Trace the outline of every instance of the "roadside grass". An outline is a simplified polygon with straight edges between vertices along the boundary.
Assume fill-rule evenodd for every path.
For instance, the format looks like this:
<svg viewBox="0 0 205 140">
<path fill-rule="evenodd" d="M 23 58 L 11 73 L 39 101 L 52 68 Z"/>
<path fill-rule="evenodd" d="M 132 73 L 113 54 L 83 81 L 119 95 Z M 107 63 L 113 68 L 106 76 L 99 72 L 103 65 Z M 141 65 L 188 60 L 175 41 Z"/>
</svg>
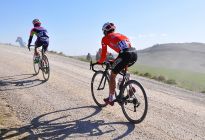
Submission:
<svg viewBox="0 0 205 140">
<path fill-rule="evenodd" d="M 86 62 L 90 62 L 90 61 L 86 59 L 86 58 L 82 56 L 83 57 L 76 57 L 78 60 Z"/>
<path fill-rule="evenodd" d="M 153 79 L 158 80 L 156 81 L 161 81 L 168 84 L 175 84 L 180 87 L 190 90 L 198 92 L 205 93 L 205 73 L 200 73 L 188 71 L 182 70 L 173 69 L 163 68 L 153 67 L 145 65 L 140 64 L 136 64 L 130 68 L 129 67 L 129 71 L 135 74 Z"/>
</svg>

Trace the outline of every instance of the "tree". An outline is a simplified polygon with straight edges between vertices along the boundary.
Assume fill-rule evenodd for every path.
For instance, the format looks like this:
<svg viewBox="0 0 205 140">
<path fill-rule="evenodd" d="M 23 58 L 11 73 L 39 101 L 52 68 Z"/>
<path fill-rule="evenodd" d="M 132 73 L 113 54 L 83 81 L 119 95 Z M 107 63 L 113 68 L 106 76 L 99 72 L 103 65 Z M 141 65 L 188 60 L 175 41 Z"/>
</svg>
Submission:
<svg viewBox="0 0 205 140">
<path fill-rule="evenodd" d="M 26 47 L 26 43 L 24 42 L 23 41 L 22 37 L 17 37 L 16 42 L 18 42 L 21 48 L 22 47 Z"/>
<path fill-rule="evenodd" d="M 90 61 L 91 61 L 92 58 L 90 53 L 88 53 L 86 57 L 87 60 Z"/>
</svg>

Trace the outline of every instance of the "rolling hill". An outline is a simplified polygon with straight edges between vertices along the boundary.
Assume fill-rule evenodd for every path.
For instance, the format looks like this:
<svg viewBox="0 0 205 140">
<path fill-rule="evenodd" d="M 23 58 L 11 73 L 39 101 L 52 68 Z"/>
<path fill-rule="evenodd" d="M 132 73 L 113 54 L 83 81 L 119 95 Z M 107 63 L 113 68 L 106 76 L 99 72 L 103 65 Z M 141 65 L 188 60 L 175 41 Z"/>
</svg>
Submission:
<svg viewBox="0 0 205 140">
<path fill-rule="evenodd" d="M 141 64 L 155 67 L 166 68 L 185 70 L 196 72 L 205 73 L 205 44 L 201 43 L 170 43 L 168 44 L 159 44 L 155 45 L 152 47 L 142 50 L 139 51 L 138 54 L 139 55 L 138 64 Z"/>
</svg>

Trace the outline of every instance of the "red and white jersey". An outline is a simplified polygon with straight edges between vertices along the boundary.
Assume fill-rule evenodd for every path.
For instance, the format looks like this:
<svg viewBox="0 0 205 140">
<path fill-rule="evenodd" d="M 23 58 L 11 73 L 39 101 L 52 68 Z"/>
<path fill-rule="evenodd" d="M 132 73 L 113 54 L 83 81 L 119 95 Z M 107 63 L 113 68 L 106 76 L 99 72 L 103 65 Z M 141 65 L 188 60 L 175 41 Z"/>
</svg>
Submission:
<svg viewBox="0 0 205 140">
<path fill-rule="evenodd" d="M 118 53 L 122 50 L 128 48 L 132 47 L 131 46 L 131 44 L 128 38 L 125 36 L 119 33 L 111 33 L 103 37 L 101 42 L 102 46 L 102 51 L 100 60 L 97 62 L 102 63 L 106 60 L 107 49 L 107 45 L 108 46 L 116 52 Z"/>
</svg>

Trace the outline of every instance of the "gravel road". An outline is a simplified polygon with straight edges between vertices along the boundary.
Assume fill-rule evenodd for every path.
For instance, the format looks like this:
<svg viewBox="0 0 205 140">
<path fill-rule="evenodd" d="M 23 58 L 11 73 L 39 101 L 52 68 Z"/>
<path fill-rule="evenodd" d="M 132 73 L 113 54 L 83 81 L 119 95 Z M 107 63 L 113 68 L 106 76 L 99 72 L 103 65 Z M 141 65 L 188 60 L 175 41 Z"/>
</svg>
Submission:
<svg viewBox="0 0 205 140">
<path fill-rule="evenodd" d="M 7 139 L 17 139 L 18 136 L 24 134 L 26 139 L 122 139 L 162 140 L 176 139 L 191 140 L 205 140 L 205 94 L 195 93 L 178 88 L 173 87 L 143 78 L 135 76 L 133 77 L 142 83 L 147 93 L 149 105 L 148 113 L 145 119 L 142 123 L 134 125 L 129 123 L 125 118 L 120 107 L 117 103 L 114 107 L 109 106 L 100 110 L 95 104 L 91 96 L 90 85 L 91 79 L 93 72 L 89 70 L 89 64 L 70 58 L 48 53 L 51 69 L 51 75 L 49 81 L 45 82 L 41 73 L 37 76 L 33 76 L 32 55 L 27 49 L 0 45 L 0 100 L 5 100 L 15 112 L 18 118 L 23 124 L 19 127 L 9 128 L 7 133 L 3 134 L 0 138 Z"/>
</svg>

